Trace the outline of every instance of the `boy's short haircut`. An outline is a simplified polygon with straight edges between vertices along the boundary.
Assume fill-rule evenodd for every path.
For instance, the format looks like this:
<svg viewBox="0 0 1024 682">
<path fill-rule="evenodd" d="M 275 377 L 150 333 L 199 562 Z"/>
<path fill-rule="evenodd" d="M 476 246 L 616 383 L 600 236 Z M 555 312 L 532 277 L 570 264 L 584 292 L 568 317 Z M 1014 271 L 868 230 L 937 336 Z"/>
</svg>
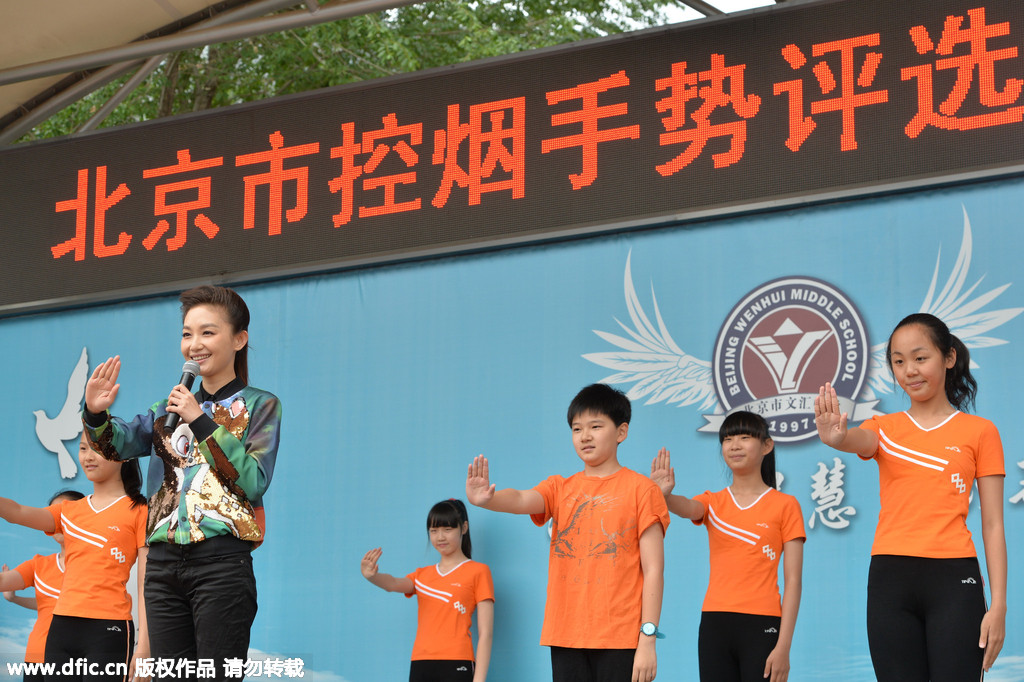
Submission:
<svg viewBox="0 0 1024 682">
<path fill-rule="evenodd" d="M 567 419 L 570 427 L 575 419 L 584 413 L 591 412 L 609 417 L 616 426 L 629 423 L 631 418 L 631 403 L 624 393 L 605 384 L 595 383 L 584 388 L 574 397 L 568 409 Z"/>
</svg>

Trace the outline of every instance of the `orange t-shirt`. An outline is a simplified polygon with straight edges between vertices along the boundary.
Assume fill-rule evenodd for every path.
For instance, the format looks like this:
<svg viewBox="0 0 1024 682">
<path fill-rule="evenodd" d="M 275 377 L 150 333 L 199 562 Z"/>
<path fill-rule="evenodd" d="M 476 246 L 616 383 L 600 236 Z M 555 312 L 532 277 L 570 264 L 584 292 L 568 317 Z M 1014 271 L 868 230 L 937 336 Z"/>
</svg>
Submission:
<svg viewBox="0 0 1024 682">
<path fill-rule="evenodd" d="M 74 501 L 63 501 L 48 508 L 54 519 L 56 531 L 65 535 L 65 577 L 54 614 L 98 619 L 131 620 L 131 598 L 124 587 L 135 562 L 138 548 L 146 546 L 146 527 L 147 507 L 144 503 L 131 508 L 131 499 L 124 495 L 102 509 L 95 509 L 92 504 L 93 495 Z"/>
<path fill-rule="evenodd" d="M 538 526 L 552 519 L 547 596 L 541 645 L 575 648 L 635 649 L 641 623 L 643 577 L 638 539 L 651 525 L 660 524 L 663 533 L 669 524 L 669 514 L 663 495 L 650 479 L 624 467 L 607 477 L 590 477 L 581 472 L 566 479 L 558 475 L 549 477 L 534 488 L 544 498 L 545 512 L 530 516 Z"/>
<path fill-rule="evenodd" d="M 778 581 L 778 572 L 785 542 L 806 538 L 800 506 L 796 498 L 770 488 L 751 505 L 741 508 L 728 488 L 714 493 L 707 491 L 692 498 L 705 506 L 705 516 L 693 523 L 706 525 L 709 540 L 710 578 L 702 612 L 729 612 L 756 615 L 781 616 L 781 599 Z"/>
<path fill-rule="evenodd" d="M 878 434 L 879 446 L 873 457 L 879 466 L 880 486 L 880 513 L 871 555 L 896 555 L 932 558 L 952 558 L 975 557 L 976 551 L 966 524 L 970 491 L 976 478 L 991 475 L 1005 476 L 1002 445 L 997 429 L 989 420 L 957 411 L 940 425 L 927 429 L 920 427 L 907 412 L 875 416 L 859 426 Z"/>
<path fill-rule="evenodd" d="M 60 594 L 64 574 L 64 570 L 58 554 L 44 556 L 36 555 L 31 559 L 21 564 L 15 569 L 21 576 L 26 587 L 34 587 L 37 609 L 37 618 L 28 639 L 25 657 L 26 662 L 44 662 L 45 644 L 55 605 Z"/>
<path fill-rule="evenodd" d="M 446 573 L 442 574 L 436 565 L 420 568 L 407 576 L 414 584 L 414 592 L 405 596 L 417 596 L 418 624 L 411 660 L 475 660 L 470 630 L 473 612 L 480 601 L 494 600 L 493 582 L 489 568 L 483 563 L 467 560 Z"/>
</svg>

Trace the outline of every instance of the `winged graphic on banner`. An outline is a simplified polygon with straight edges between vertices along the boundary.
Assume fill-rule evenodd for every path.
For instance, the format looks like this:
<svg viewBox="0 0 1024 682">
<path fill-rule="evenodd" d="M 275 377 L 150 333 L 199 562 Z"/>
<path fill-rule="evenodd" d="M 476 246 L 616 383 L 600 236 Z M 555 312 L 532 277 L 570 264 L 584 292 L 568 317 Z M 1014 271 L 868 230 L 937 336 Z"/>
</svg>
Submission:
<svg viewBox="0 0 1024 682">
<path fill-rule="evenodd" d="M 702 411 L 718 403 L 713 386 L 711 364 L 685 353 L 673 340 L 664 323 L 652 288 L 652 298 L 657 325 L 652 324 L 639 302 L 631 277 L 631 252 L 627 259 L 625 274 L 625 295 L 627 307 L 634 329 L 615 319 L 632 340 L 611 333 L 593 330 L 602 339 L 622 349 L 618 351 L 584 354 L 584 358 L 594 363 L 620 372 L 601 380 L 608 384 L 636 383 L 626 394 L 632 400 L 647 398 L 646 404 L 665 402 L 681 406 L 697 404 Z"/>
<path fill-rule="evenodd" d="M 1007 340 L 983 335 L 1017 316 L 1024 308 L 1009 308 L 987 312 L 979 310 L 992 302 L 1009 287 L 1008 283 L 971 298 L 983 280 L 983 275 L 964 292 L 972 253 L 972 235 L 969 217 L 965 207 L 963 211 L 964 227 L 960 250 L 955 263 L 941 291 L 935 294 L 940 272 L 941 245 L 929 289 L 919 312 L 930 313 L 946 322 L 952 334 L 956 335 L 970 350 L 1006 344 Z M 868 382 L 861 394 L 864 399 L 873 399 L 878 394 L 893 393 L 894 381 L 885 354 L 886 342 L 872 346 Z M 977 365 L 972 356 L 971 365 L 974 369 Z"/>
<path fill-rule="evenodd" d="M 583 358 L 593 363 L 617 371 L 600 381 L 616 385 L 632 384 L 626 395 L 632 400 L 644 400 L 647 405 L 661 403 L 680 406 L 695 405 L 702 410 L 713 408 L 718 413 L 724 411 L 715 389 L 712 363 L 687 354 L 673 339 L 661 314 L 652 285 L 651 295 L 655 322 L 651 321 L 639 300 L 631 278 L 631 252 L 627 259 L 624 278 L 625 299 L 632 326 L 615 319 L 627 336 L 594 329 L 595 334 L 620 350 L 583 354 Z M 972 350 L 1008 343 L 1004 340 L 984 335 L 1020 314 L 1024 308 L 1009 308 L 987 311 L 983 310 L 1009 287 L 1008 283 L 982 293 L 977 293 L 984 276 L 965 288 L 972 254 L 972 232 L 965 208 L 963 234 L 959 254 L 943 286 L 937 293 L 941 261 L 941 246 L 938 254 L 932 279 L 920 311 L 932 313 L 946 321 L 952 331 Z M 893 379 L 885 359 L 885 342 L 872 346 L 867 377 L 859 397 L 866 402 L 875 401 L 879 395 L 893 392 Z"/>
</svg>

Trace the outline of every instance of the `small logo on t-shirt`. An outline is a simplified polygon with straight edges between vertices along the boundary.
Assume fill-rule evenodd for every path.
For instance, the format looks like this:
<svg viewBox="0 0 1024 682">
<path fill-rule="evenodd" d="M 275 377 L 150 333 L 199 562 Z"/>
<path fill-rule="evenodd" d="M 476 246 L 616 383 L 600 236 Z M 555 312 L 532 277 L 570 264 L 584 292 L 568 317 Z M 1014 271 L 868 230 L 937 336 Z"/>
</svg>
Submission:
<svg viewBox="0 0 1024 682">
<path fill-rule="evenodd" d="M 119 527 L 115 526 L 108 526 L 108 529 L 112 530 L 116 532 L 120 532 L 120 531 Z"/>
<path fill-rule="evenodd" d="M 960 448 L 956 446 L 945 446 L 945 449 L 959 453 L 961 452 Z"/>
<path fill-rule="evenodd" d="M 770 529 L 770 526 L 766 523 L 761 522 L 756 524 L 759 528 L 760 527 L 767 529 Z"/>
</svg>

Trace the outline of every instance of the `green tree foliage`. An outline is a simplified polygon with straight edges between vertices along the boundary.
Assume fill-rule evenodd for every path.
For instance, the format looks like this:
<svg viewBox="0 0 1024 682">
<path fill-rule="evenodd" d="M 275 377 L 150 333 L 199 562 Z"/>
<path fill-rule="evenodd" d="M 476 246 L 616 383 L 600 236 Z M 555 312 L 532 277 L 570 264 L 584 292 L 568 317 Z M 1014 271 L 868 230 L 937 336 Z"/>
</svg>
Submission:
<svg viewBox="0 0 1024 682">
<path fill-rule="evenodd" d="M 676 4 L 670 0 L 438 0 L 379 13 L 172 54 L 102 125 L 108 127 L 235 104 L 500 55 L 664 24 L 664 7 Z M 129 78 L 130 73 L 49 119 L 21 140 L 26 141 L 69 134 L 83 124 Z"/>
</svg>

